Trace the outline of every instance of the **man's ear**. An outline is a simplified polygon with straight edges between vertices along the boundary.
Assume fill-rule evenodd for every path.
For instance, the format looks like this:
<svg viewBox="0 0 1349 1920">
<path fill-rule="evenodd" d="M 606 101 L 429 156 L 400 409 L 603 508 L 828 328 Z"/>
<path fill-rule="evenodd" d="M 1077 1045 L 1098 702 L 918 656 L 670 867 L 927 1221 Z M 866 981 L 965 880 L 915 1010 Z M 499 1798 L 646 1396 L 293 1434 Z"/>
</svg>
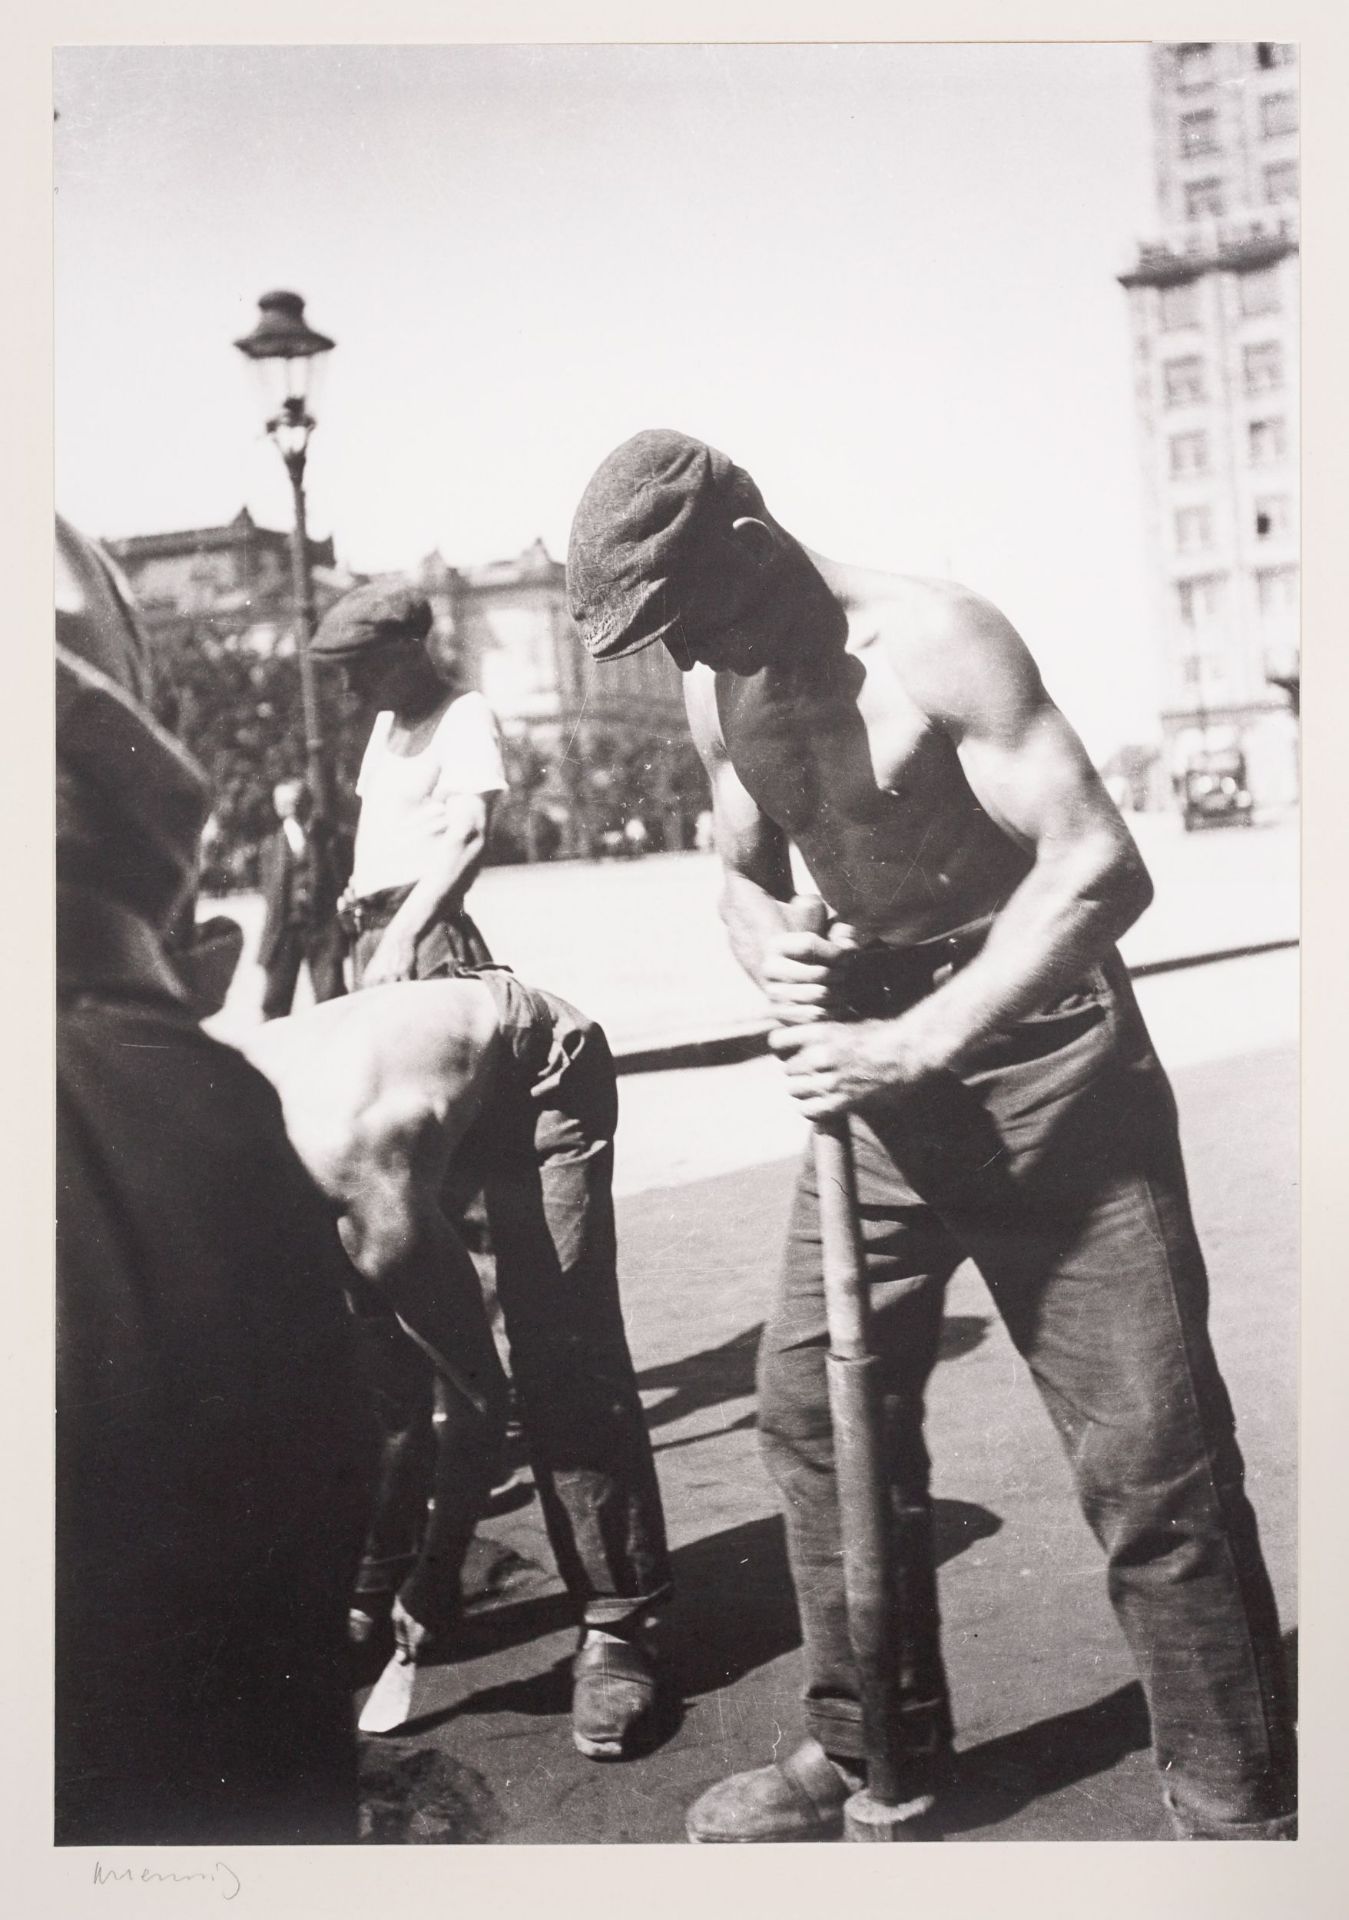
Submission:
<svg viewBox="0 0 1349 1920">
<path fill-rule="evenodd" d="M 776 556 L 778 543 L 773 530 L 762 520 L 753 516 L 741 516 L 732 522 L 731 532 L 743 557 L 759 570 L 765 570 Z"/>
</svg>

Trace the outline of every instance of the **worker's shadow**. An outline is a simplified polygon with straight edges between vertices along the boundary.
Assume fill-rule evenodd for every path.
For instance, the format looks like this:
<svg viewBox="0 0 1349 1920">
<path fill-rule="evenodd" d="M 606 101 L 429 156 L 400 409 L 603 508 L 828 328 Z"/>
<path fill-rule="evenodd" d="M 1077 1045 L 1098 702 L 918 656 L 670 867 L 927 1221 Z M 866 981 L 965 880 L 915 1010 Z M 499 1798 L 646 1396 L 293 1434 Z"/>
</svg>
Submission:
<svg viewBox="0 0 1349 1920">
<path fill-rule="evenodd" d="M 761 1322 L 742 1330 L 727 1341 L 670 1362 L 643 1369 L 637 1379 L 643 1395 L 657 1393 L 665 1395 L 646 1408 L 646 1424 L 653 1431 L 714 1407 L 756 1394 L 756 1364 L 763 1328 Z M 980 1346 L 990 1323 L 989 1315 L 949 1315 L 944 1319 L 938 1359 L 954 1360 Z M 658 1445 L 656 1451 L 668 1451 L 756 1425 L 752 1410 L 723 1428 Z"/>
<path fill-rule="evenodd" d="M 944 1803 L 942 1834 L 953 1839 L 1002 1822 L 1031 1803 L 1107 1771 L 1131 1753 L 1147 1749 L 1152 1736 L 1142 1688 L 1132 1682 L 1085 1706 L 1052 1716 L 960 1752 L 954 1788 Z M 1298 1634 L 1296 1628 L 1283 1636 L 1283 1648 L 1292 1701 L 1297 1699 Z"/>
<path fill-rule="evenodd" d="M 686 1703 L 725 1687 L 800 1646 L 800 1633 L 780 1515 L 745 1521 L 676 1550 L 671 1557 L 675 1597 L 661 1631 L 662 1664 L 670 1682 L 647 1731 L 646 1747 L 663 1745 L 681 1725 Z M 570 1709 L 569 1654 L 541 1673 L 480 1690 L 450 1708 L 408 1725 L 407 1733 L 422 1732 L 452 1717 L 500 1712 L 559 1717 Z M 495 1650 L 539 1638 L 573 1624 L 573 1606 L 565 1595 L 549 1594 L 490 1609 L 467 1623 L 478 1644 L 469 1651 Z M 983 1507 L 965 1501 L 935 1501 L 936 1560 L 940 1566 L 1001 1527 L 1001 1519 Z"/>
<path fill-rule="evenodd" d="M 800 1646 L 800 1629 L 788 1564 L 782 1517 L 774 1515 L 745 1522 L 691 1543 L 673 1555 L 677 1601 L 669 1620 L 669 1654 L 687 1700 L 725 1687 Z M 984 1507 L 965 1501 L 937 1499 L 934 1503 L 936 1561 L 940 1566 L 1001 1528 L 1001 1519 Z"/>
</svg>

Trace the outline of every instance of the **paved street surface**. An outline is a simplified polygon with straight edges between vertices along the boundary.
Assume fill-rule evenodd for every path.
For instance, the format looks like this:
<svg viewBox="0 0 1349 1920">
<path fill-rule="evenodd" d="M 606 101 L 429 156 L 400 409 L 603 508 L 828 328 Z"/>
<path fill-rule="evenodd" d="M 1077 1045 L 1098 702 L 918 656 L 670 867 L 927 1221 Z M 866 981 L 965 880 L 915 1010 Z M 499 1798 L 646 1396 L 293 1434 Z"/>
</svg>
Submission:
<svg viewBox="0 0 1349 1920">
<path fill-rule="evenodd" d="M 730 957 L 716 910 L 720 874 L 712 855 L 682 854 L 584 865 L 569 863 L 487 869 L 474 886 L 470 905 L 494 952 L 528 980 L 548 987 L 602 1020 L 617 1050 L 757 1026 L 763 1021 L 760 997 Z M 1178 817 L 1137 816 L 1131 823 L 1155 881 L 1156 900 L 1123 944 L 1130 964 L 1295 937 L 1298 930 L 1298 839 L 1296 821 L 1284 819 L 1252 827 L 1183 834 Z M 247 959 L 215 1030 L 226 1037 L 258 1018 L 262 975 Z M 260 925 L 260 900 L 236 895 L 207 909 L 228 912 L 243 923 L 251 956 Z"/>
<path fill-rule="evenodd" d="M 681 1841 L 684 1807 L 715 1778 L 786 1752 L 797 1737 L 797 1629 L 776 1505 L 757 1458 L 753 1420 L 753 1364 L 802 1131 L 782 1096 L 773 1061 L 624 1078 L 618 1177 L 627 1319 L 667 1503 L 679 1592 L 666 1640 L 682 1699 L 649 1755 L 619 1767 L 584 1761 L 570 1745 L 566 1664 L 574 1639 L 532 1498 L 487 1522 L 475 1553 L 474 1574 L 489 1592 L 470 1616 L 453 1660 L 419 1675 L 416 1720 L 399 1738 L 363 1742 L 367 1796 L 388 1838 L 519 1843 Z M 975 1273 L 963 1268 L 952 1284 L 943 1354 L 929 1399 L 947 1642 L 964 1782 L 952 1806 L 953 1836 L 967 1841 L 1164 1839 L 1140 1693 L 1106 1598 L 1098 1551 L 1078 1513 L 1050 1425 Z M 1295 1564 L 1297 955 L 1284 953 L 1197 968 L 1142 982 L 1139 997 L 1177 1088 L 1197 1214 L 1213 1272 L 1215 1338 L 1230 1386 L 1285 1627 L 1296 1623 Z M 1289 907 L 1287 838 L 1274 831 L 1173 842 L 1167 859 L 1224 868 L 1226 892 Z M 1192 897 L 1170 911 L 1212 946 Z M 1228 939 L 1241 918 L 1235 900 L 1222 910 Z M 1249 860 L 1249 885 L 1235 888 L 1231 867 Z M 615 875 L 639 881 L 654 860 Z"/>
</svg>

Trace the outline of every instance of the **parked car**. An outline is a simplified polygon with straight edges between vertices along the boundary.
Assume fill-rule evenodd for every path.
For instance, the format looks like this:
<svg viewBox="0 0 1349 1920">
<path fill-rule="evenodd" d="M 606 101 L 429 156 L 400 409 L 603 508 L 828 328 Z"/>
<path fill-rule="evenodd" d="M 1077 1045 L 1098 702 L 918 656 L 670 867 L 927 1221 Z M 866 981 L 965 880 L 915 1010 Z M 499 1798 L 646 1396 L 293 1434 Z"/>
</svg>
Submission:
<svg viewBox="0 0 1349 1920">
<path fill-rule="evenodd" d="M 1254 816 L 1253 799 L 1248 787 L 1244 756 L 1237 748 L 1210 751 L 1196 756 L 1185 769 L 1181 777 L 1181 800 L 1183 824 L 1186 831 L 1209 825 L 1252 825 Z"/>
</svg>

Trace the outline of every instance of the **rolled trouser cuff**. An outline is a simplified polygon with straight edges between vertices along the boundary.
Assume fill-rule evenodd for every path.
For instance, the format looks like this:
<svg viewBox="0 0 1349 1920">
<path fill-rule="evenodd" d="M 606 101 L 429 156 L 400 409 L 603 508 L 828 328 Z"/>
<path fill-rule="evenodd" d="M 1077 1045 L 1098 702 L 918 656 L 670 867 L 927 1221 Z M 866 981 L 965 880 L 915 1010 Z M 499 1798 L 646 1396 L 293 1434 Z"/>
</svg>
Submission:
<svg viewBox="0 0 1349 1920">
<path fill-rule="evenodd" d="M 807 1695 L 804 1702 L 806 1725 L 812 1735 L 832 1758 L 865 1762 L 867 1755 L 860 1702 L 844 1697 L 820 1698 Z M 949 1703 L 943 1698 L 904 1703 L 900 1709 L 900 1754 L 907 1760 L 935 1763 L 949 1754 L 953 1737 Z"/>
<path fill-rule="evenodd" d="M 583 1606 L 583 1623 L 585 1627 L 617 1634 L 623 1637 L 634 1636 L 647 1622 L 648 1616 L 654 1614 L 668 1602 L 672 1591 L 671 1583 L 667 1582 L 641 1596 L 591 1596 Z"/>
<path fill-rule="evenodd" d="M 1166 1790 L 1164 1799 L 1177 1838 L 1183 1840 L 1219 1840 L 1244 1841 L 1297 1840 L 1297 1810 L 1259 1818 L 1241 1819 L 1226 1819 L 1184 1807 L 1171 1790 Z"/>
</svg>

